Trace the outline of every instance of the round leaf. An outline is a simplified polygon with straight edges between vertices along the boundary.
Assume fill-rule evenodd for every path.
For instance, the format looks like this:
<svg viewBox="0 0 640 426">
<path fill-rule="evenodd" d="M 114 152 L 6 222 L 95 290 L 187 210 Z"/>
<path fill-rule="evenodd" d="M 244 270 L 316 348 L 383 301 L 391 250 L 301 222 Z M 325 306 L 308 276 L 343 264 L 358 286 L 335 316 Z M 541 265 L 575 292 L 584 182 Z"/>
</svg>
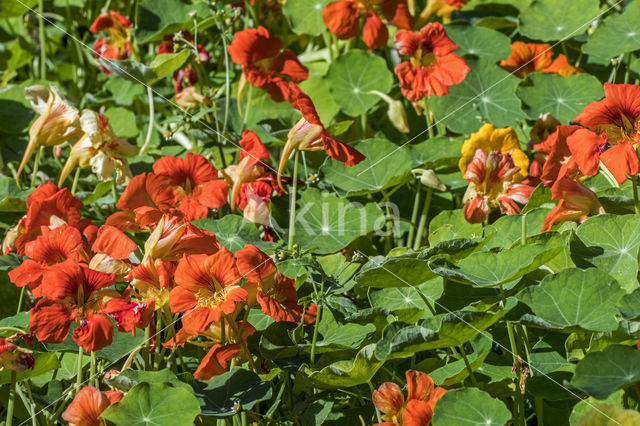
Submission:
<svg viewBox="0 0 640 426">
<path fill-rule="evenodd" d="M 512 415 L 503 402 L 493 398 L 487 393 L 476 388 L 466 388 L 451 390 L 444 394 L 437 402 L 434 409 L 433 422 L 433 426 L 467 426 L 476 425 L 480 426 L 495 425 L 505 425 Z"/>
<path fill-rule="evenodd" d="M 348 167 L 337 161 L 327 159 L 320 169 L 326 180 L 337 188 L 344 190 L 350 195 L 359 195 L 379 191 L 389 187 L 398 185 L 408 180 L 411 174 L 411 158 L 407 150 L 384 139 L 368 139 L 353 146 L 367 158 L 355 166 Z M 393 167 L 388 166 L 393 163 Z"/>
<path fill-rule="evenodd" d="M 199 228 L 209 231 L 215 234 L 218 242 L 229 250 L 233 252 L 243 248 L 247 244 L 252 244 L 263 250 L 271 248 L 274 244 L 263 241 L 260 236 L 260 232 L 253 223 L 246 220 L 241 216 L 237 215 L 226 215 L 221 219 L 217 220 L 209 219 L 198 219 L 192 223 Z"/>
<path fill-rule="evenodd" d="M 524 117 L 520 107 L 520 101 L 514 91 L 520 80 L 495 64 L 492 59 L 467 60 L 471 70 L 463 82 L 449 88 L 449 95 L 434 98 L 429 100 L 429 104 L 437 120 L 442 122 L 453 131 L 459 133 L 470 133 L 478 130 L 484 122 L 489 122 L 497 127 L 512 126 L 514 121 Z"/>
<path fill-rule="evenodd" d="M 365 113 L 379 102 L 380 98 L 367 92 L 374 90 L 387 94 L 391 89 L 393 82 L 393 77 L 384 59 L 378 56 L 359 50 L 353 50 L 341 56 L 332 63 L 328 71 L 327 77 L 334 99 L 344 113 L 353 116 L 359 116 Z"/>
<path fill-rule="evenodd" d="M 391 257 L 387 259 L 381 257 L 377 257 L 370 260 L 361 270 L 355 278 L 356 282 L 360 285 L 376 288 L 409 287 L 420 285 L 436 276 L 429 268 L 427 261 L 413 258 L 399 257 Z"/>
<path fill-rule="evenodd" d="M 288 18 L 294 33 L 299 34 L 308 34 L 314 36 L 318 36 L 326 29 L 322 17 L 322 13 L 326 5 L 334 0 L 289 0 L 282 5 L 284 15 Z"/>
<path fill-rule="evenodd" d="M 451 24 L 445 26 L 446 35 L 459 47 L 454 53 L 461 56 L 466 55 L 472 55 L 487 58 L 496 61 L 507 58 L 511 55 L 510 41 L 507 36 L 497 31 L 482 27 L 478 27 L 470 25 Z"/>
<path fill-rule="evenodd" d="M 574 119 L 583 109 L 587 104 L 600 99 L 604 96 L 602 85 L 596 77 L 588 74 L 580 74 L 563 77 L 556 74 L 532 73 L 517 88 L 516 93 L 523 102 L 525 106 L 524 110 L 530 118 L 536 119 L 542 114 L 549 112 L 561 122 L 568 122 Z"/>
<path fill-rule="evenodd" d="M 570 38 L 585 32 L 593 20 L 597 19 L 600 14 L 599 0 L 536 0 L 520 14 L 520 33 L 532 39 L 546 41 Z"/>
<path fill-rule="evenodd" d="M 107 116 L 115 134 L 122 138 L 132 138 L 138 135 L 139 131 L 136 121 L 135 114 L 129 110 L 121 107 L 113 107 L 115 108 L 110 108 L 105 111 L 105 115 Z"/>
<path fill-rule="evenodd" d="M 618 328 L 618 323 L 615 317 L 618 311 L 615 307 L 624 293 L 612 277 L 604 272 L 593 268 L 582 270 L 573 268 L 564 270 L 557 274 L 546 276 L 539 285 L 526 288 L 519 296 L 520 301 L 528 305 L 536 315 L 549 323 L 552 327 L 562 329 L 577 326 L 587 330 L 600 331 L 612 331 Z"/>
<path fill-rule="evenodd" d="M 583 47 L 583 51 L 588 54 L 604 58 L 612 58 L 626 52 L 631 52 L 640 49 L 640 31 L 637 24 L 640 20 L 640 4 L 636 2 L 632 2 L 627 6 L 622 14 L 613 14 L 609 16 L 599 25 Z"/>
<path fill-rule="evenodd" d="M 140 425 L 151 425 L 176 426 L 192 424 L 196 417 L 201 411 L 197 400 L 193 394 L 184 388 L 164 383 L 149 383 L 143 382 L 132 388 L 121 401 L 111 406 L 103 412 L 102 417 L 116 424 L 124 424 L 133 426 Z"/>
<path fill-rule="evenodd" d="M 640 379 L 640 351 L 633 347 L 618 345 L 610 345 L 601 351 L 588 354 L 577 364 L 571 384 L 597 399 L 605 399 L 617 389 L 625 385 L 635 382 Z"/>
</svg>

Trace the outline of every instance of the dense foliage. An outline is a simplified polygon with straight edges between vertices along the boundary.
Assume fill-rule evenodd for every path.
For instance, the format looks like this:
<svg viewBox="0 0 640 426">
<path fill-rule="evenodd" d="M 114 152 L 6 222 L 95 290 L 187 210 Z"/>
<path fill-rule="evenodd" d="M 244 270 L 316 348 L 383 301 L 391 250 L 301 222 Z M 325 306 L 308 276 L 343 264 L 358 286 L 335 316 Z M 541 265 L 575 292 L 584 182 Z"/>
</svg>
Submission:
<svg viewBox="0 0 640 426">
<path fill-rule="evenodd" d="M 639 1 L 587 0 L 103 0 L 3 0 L 0 4 L 0 221 L 4 236 L 0 264 L 0 405 L 7 424 L 137 425 L 246 424 L 345 425 L 640 424 L 640 283 L 640 202 L 638 198 L 640 123 Z"/>
</svg>

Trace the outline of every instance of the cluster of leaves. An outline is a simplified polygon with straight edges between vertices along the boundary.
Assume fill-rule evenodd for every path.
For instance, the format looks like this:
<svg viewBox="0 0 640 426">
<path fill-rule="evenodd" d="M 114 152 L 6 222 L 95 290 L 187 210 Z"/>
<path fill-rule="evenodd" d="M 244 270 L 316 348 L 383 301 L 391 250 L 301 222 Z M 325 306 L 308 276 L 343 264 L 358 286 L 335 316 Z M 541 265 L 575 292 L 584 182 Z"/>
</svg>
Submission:
<svg viewBox="0 0 640 426">
<path fill-rule="evenodd" d="M 109 424 L 371 424 L 385 420 L 409 425 L 404 401 L 394 418 L 372 395 L 387 381 L 411 388 L 408 371 L 426 372 L 443 393 L 421 422 L 439 425 L 478 424 L 640 424 L 640 352 L 636 347 L 640 330 L 640 221 L 635 177 L 620 184 L 605 173 L 575 177 L 593 193 L 606 215 L 587 210 L 543 233 L 546 219 L 558 202 L 541 182 L 513 215 L 495 211 L 473 224 L 464 210 L 468 182 L 459 167 L 464 141 L 485 124 L 513 128 L 521 152 L 535 162 L 529 139 L 536 133 L 535 120 L 547 113 L 566 125 L 588 105 L 603 98 L 603 83 L 638 83 L 640 64 L 633 51 L 640 50 L 640 2 L 585 0 L 435 0 L 395 1 L 413 10 L 415 32 L 429 21 L 440 21 L 469 70 L 463 80 L 423 102 L 409 100 L 393 69 L 403 62 L 392 40 L 372 47 L 368 36 L 336 37 L 324 11 L 332 0 L 247 0 L 243 2 L 163 0 L 105 2 L 10 0 L 0 3 L 0 151 L 3 175 L 0 181 L 0 226 L 7 234 L 0 263 L 0 403 L 11 421 L 47 424 L 83 414 L 82 398 L 98 401 L 92 420 Z M 273 256 L 279 275 L 295 283 L 301 308 L 316 307 L 315 320 L 294 322 L 241 304 L 234 314 L 255 328 L 237 357 L 207 379 L 193 377 L 207 350 L 195 345 L 161 350 L 173 337 L 167 327 L 183 328 L 182 311 L 159 312 L 143 333 L 113 332 L 112 343 L 86 355 L 70 335 L 61 343 L 32 342 L 29 311 L 37 304 L 29 287 L 16 287 L 8 277 L 25 259 L 10 251 L 34 188 L 58 177 L 74 153 L 68 140 L 38 151 L 20 180 L 18 167 L 37 117 L 24 90 L 38 84 L 58 87 L 71 104 L 103 113 L 116 136 L 142 149 L 127 159 L 133 177 L 149 176 L 162 157 L 198 153 L 231 181 L 220 206 L 206 206 L 204 217 L 178 205 L 194 227 L 234 254 L 250 244 Z M 274 81 L 287 103 L 231 60 L 229 47 L 240 31 L 263 26 L 283 43 L 309 72 L 303 82 L 281 72 Z M 303 108 L 291 101 L 287 78 L 312 99 L 323 131 L 365 156 L 355 165 L 329 158 L 321 148 L 298 145 L 294 161 L 281 160 L 278 172 L 271 167 L 293 141 Z M 102 227 L 134 193 L 125 183 L 79 169 L 73 182 L 66 182 L 79 202 L 78 215 Z M 271 192 L 258 201 L 267 209 L 268 221 L 244 205 L 237 215 L 232 186 L 244 183 L 229 171 L 254 154 L 243 142 L 249 130 L 265 144 L 267 154 L 256 159 Z M 514 42 L 543 43 L 571 63 L 571 75 L 537 69 L 519 74 L 536 56 L 513 71 L 505 70 Z M 130 20 L 129 37 L 115 56 L 96 54 L 94 21 L 112 9 Z M 126 231 L 136 247 L 125 261 L 135 265 L 148 257 L 145 233 L 156 226 Z M 275 174 L 284 176 L 291 199 L 278 190 Z M 109 288 L 128 296 L 124 278 Z M 202 96 L 183 102 L 187 88 Z M 382 24 L 391 34 L 398 29 L 383 18 Z M 270 68 L 274 61 L 268 61 L 249 65 Z M 170 52 L 158 53 L 162 43 L 170 44 Z M 380 2 L 362 0 L 374 10 Z"/>
</svg>

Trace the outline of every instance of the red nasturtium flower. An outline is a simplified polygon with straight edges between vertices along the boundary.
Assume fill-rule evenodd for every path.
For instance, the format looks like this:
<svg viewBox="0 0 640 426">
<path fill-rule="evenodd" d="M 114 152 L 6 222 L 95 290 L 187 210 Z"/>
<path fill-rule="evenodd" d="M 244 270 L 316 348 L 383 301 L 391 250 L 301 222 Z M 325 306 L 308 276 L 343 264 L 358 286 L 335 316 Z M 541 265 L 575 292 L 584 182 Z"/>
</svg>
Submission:
<svg viewBox="0 0 640 426">
<path fill-rule="evenodd" d="M 129 44 L 131 23 L 127 18 L 114 11 L 109 11 L 98 16 L 89 29 L 91 32 L 96 33 L 102 32 L 106 34 L 106 37 L 101 37 L 96 40 L 93 50 L 96 58 L 119 60 L 127 59 L 131 53 L 131 49 Z M 111 72 L 101 65 L 101 69 L 105 73 L 111 76 Z"/>
<path fill-rule="evenodd" d="M 152 165 L 155 175 L 165 176 L 170 179 L 170 184 L 174 189 L 178 198 L 178 209 L 185 214 L 188 221 L 206 218 L 209 210 L 226 204 L 228 191 L 228 187 L 225 181 L 218 178 L 218 172 L 206 158 L 198 154 L 187 153 L 184 159 L 170 156 L 166 156 L 159 159 Z"/>
<path fill-rule="evenodd" d="M 406 0 L 338 0 L 328 4 L 323 11 L 322 18 L 328 29 L 340 39 L 347 40 L 354 38 L 360 33 L 360 16 L 364 14 L 364 22 L 362 26 L 363 41 L 372 50 L 386 45 L 388 40 L 388 30 L 383 20 L 387 20 L 391 24 L 401 29 L 410 30 L 413 24 L 413 19 L 410 13 Z"/>
<path fill-rule="evenodd" d="M 183 313 L 182 322 L 187 333 L 196 334 L 204 330 L 213 322 L 219 321 L 223 316 L 234 313 L 238 303 L 247 301 L 247 291 L 238 285 L 241 278 L 233 254 L 225 248 L 210 256 L 202 254 L 187 255 L 180 259 L 175 274 L 176 287 L 171 290 L 170 297 L 170 305 L 172 313 Z"/>
<path fill-rule="evenodd" d="M 38 301 L 30 313 L 29 329 L 35 334 L 39 341 L 46 343 L 61 343 L 67 336 L 73 320 L 79 324 L 73 332 L 73 339 L 88 352 L 99 350 L 111 344 L 113 331 L 113 327 L 111 323 L 104 315 L 100 314 L 101 304 L 104 298 L 121 296 L 116 290 L 105 289 L 115 283 L 115 275 L 92 270 L 84 265 L 68 260 L 49 268 L 42 279 L 41 292 L 44 297 Z"/>
<path fill-rule="evenodd" d="M 407 400 L 405 401 L 401 388 L 397 384 L 390 382 L 386 382 L 373 392 L 373 401 L 377 409 L 383 413 L 382 418 L 385 422 L 376 424 L 378 426 L 391 426 L 395 425 L 410 426 L 426 426 L 431 424 L 434 408 L 437 401 L 446 393 L 446 389 L 434 386 L 433 380 L 425 373 L 414 370 L 407 370 L 405 374 L 407 382 Z"/>
<path fill-rule="evenodd" d="M 467 167 L 464 177 L 470 183 L 463 199 L 465 203 L 463 210 L 465 218 L 471 223 L 482 223 L 486 218 L 491 208 L 499 207 L 502 213 L 515 214 L 520 213 L 520 208 L 517 203 L 524 205 L 528 200 L 535 187 L 513 182 L 513 177 L 520 171 L 519 167 L 515 166 L 510 153 L 505 154 L 495 150 L 488 153 L 481 149 L 477 149 L 474 157 Z"/>
<path fill-rule="evenodd" d="M 104 393 L 92 386 L 84 386 L 78 393 L 73 400 L 62 414 L 62 418 L 71 425 L 76 426 L 102 426 L 106 423 L 100 417 L 102 413 L 111 405 L 121 400 L 125 395 L 118 391 L 108 391 Z"/>
<path fill-rule="evenodd" d="M 174 262 L 165 262 L 160 259 L 154 259 L 149 257 L 144 259 L 142 263 L 131 270 L 128 279 L 137 297 L 143 300 L 153 300 L 156 309 L 163 309 L 169 302 L 170 291 L 174 286 L 173 277 L 176 266 Z"/>
<path fill-rule="evenodd" d="M 457 49 L 457 45 L 450 40 L 445 33 L 443 26 L 439 23 L 428 23 L 417 33 L 405 30 L 401 30 L 396 33 L 394 40 L 400 54 L 408 56 L 410 60 L 401 63 L 395 67 L 394 71 L 398 77 L 403 95 L 412 102 L 417 103 L 427 96 L 441 96 L 449 93 L 448 87 L 459 83 L 463 81 L 470 69 L 462 58 L 452 52 Z"/>
<path fill-rule="evenodd" d="M 562 76 L 566 76 L 576 74 L 582 72 L 577 68 L 570 65 L 565 55 L 561 54 L 554 59 L 551 47 L 548 43 L 542 43 L 540 44 L 517 41 L 511 44 L 511 55 L 506 59 L 501 61 L 499 66 L 518 77 L 523 78 L 527 75 L 534 72 L 556 73 Z"/>
<path fill-rule="evenodd" d="M 587 219 L 590 214 L 602 214 L 606 212 L 598 199 L 596 194 L 582 184 L 566 177 L 562 177 L 551 187 L 552 199 L 560 201 L 549 213 L 545 219 L 542 228 L 542 232 L 550 230 L 553 225 L 565 221 L 575 221 L 582 222 Z"/>
<path fill-rule="evenodd" d="M 532 146 L 539 153 L 544 154 L 545 160 L 543 164 L 540 176 L 541 180 L 545 186 L 550 187 L 560 178 L 567 176 L 572 176 L 578 171 L 578 167 L 567 143 L 567 138 L 581 128 L 580 126 L 570 125 L 559 125 L 547 138 Z"/>
<path fill-rule="evenodd" d="M 289 132 L 287 140 L 281 154 L 278 170 L 278 184 L 283 191 L 285 191 L 280 178 L 288 159 L 295 149 L 311 151 L 325 150 L 333 160 L 337 160 L 348 166 L 353 166 L 365 159 L 364 155 L 355 149 L 343 143 L 333 139 L 323 125 L 312 101 L 296 84 L 289 84 L 289 101 L 293 107 L 302 113 L 302 117 Z"/>
<path fill-rule="evenodd" d="M 266 314 L 278 321 L 300 322 L 303 315 L 307 324 L 315 322 L 316 309 L 315 304 L 305 312 L 303 306 L 298 304 L 298 298 L 296 290 L 295 281 L 279 273 L 273 260 L 254 245 L 246 245 L 240 250 L 236 251 L 237 263 L 239 271 L 248 281 L 243 287 L 248 293 L 247 305 L 252 308 L 259 308 Z"/>
<path fill-rule="evenodd" d="M 288 82 L 298 83 L 308 78 L 308 70 L 299 61 L 293 51 L 288 49 L 282 50 L 283 45 L 281 40 L 271 35 L 266 28 L 260 26 L 256 29 L 248 29 L 234 33 L 234 39 L 227 48 L 233 62 L 242 66 L 243 78 L 239 85 L 238 94 L 239 100 L 246 81 L 254 86 L 262 88 L 276 102 L 286 101 L 288 91 L 287 86 Z"/>
</svg>

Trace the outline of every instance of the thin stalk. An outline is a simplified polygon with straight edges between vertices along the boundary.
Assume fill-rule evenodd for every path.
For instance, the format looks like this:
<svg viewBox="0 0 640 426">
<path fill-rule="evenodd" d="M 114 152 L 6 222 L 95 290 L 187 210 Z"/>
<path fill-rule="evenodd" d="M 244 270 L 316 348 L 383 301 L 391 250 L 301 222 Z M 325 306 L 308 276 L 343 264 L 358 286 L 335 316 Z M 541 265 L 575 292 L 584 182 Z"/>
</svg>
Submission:
<svg viewBox="0 0 640 426">
<path fill-rule="evenodd" d="M 82 368 L 83 354 L 83 350 L 82 346 L 79 346 L 78 353 L 77 369 L 76 384 L 76 393 L 79 392 L 82 385 L 83 379 Z"/>
<path fill-rule="evenodd" d="M 543 399 L 540 397 L 535 397 L 534 402 L 535 400 L 535 406 L 537 421 L 537 425 L 539 426 L 543 426 L 544 424 L 543 409 Z"/>
<path fill-rule="evenodd" d="M 616 78 L 620 63 L 622 59 L 623 58 L 618 58 L 620 59 L 617 59 L 615 64 L 610 74 L 608 81 L 610 83 L 615 83 Z"/>
<path fill-rule="evenodd" d="M 44 146 L 41 146 L 36 153 L 35 161 L 34 164 L 31 178 L 31 182 L 30 184 L 32 188 L 34 188 L 36 184 L 39 165 L 42 153 L 44 149 Z"/>
<path fill-rule="evenodd" d="M 32 426 L 36 426 L 38 422 L 37 421 L 36 404 L 33 398 L 31 388 L 29 384 L 29 380 L 26 380 L 22 383 L 24 383 L 28 398 L 29 402 L 29 409 L 31 418 Z"/>
<path fill-rule="evenodd" d="M 44 0 L 38 0 L 38 22 L 39 32 L 40 54 L 40 71 L 39 75 L 41 80 L 46 80 L 46 40 L 44 22 Z"/>
<path fill-rule="evenodd" d="M 224 60 L 225 70 L 225 107 L 223 123 L 222 132 L 223 136 L 225 134 L 228 122 L 228 118 L 230 102 L 230 73 L 229 54 L 227 48 L 227 44 L 225 32 L 223 26 L 217 21 L 217 25 L 221 33 L 221 37 L 223 45 Z"/>
<path fill-rule="evenodd" d="M 430 139 L 434 138 L 433 121 L 432 123 L 430 108 L 429 110 L 428 103 L 428 97 L 424 97 L 423 100 L 424 112 L 427 126 L 427 130 L 429 138 Z"/>
<path fill-rule="evenodd" d="M 638 193 L 637 175 L 631 175 L 633 187 L 634 205 L 635 211 L 636 214 L 640 213 L 640 209 Z"/>
<path fill-rule="evenodd" d="M 460 352 L 462 356 L 467 370 L 473 386 L 478 386 L 478 383 L 475 376 L 467 357 L 467 355 L 464 349 L 464 345 L 460 345 L 459 348 Z"/>
<path fill-rule="evenodd" d="M 111 190 L 113 201 L 114 206 L 118 203 L 118 199 L 116 183 L 115 177 L 112 181 Z"/>
<path fill-rule="evenodd" d="M 527 231 L 526 214 L 523 214 L 521 220 L 521 245 L 526 245 L 527 239 Z"/>
<path fill-rule="evenodd" d="M 362 139 L 364 139 L 366 138 L 367 120 L 367 114 L 363 114 L 361 117 L 361 123 Z"/>
<path fill-rule="evenodd" d="M 151 362 L 150 358 L 151 346 L 151 339 L 150 324 L 145 330 L 145 343 L 144 354 L 145 370 L 149 371 Z"/>
<path fill-rule="evenodd" d="M 515 393 L 514 397 L 517 405 L 518 414 L 518 418 L 521 425 L 525 425 L 524 418 L 524 399 L 520 389 L 519 380 L 521 379 L 517 376 L 515 379 Z M 508 335 L 512 352 L 514 365 L 519 366 L 518 349 L 512 323 L 507 320 L 507 327 Z M 519 368 L 516 369 L 519 371 Z"/>
<path fill-rule="evenodd" d="M 12 370 L 10 375 L 11 381 L 9 392 L 9 398 L 7 408 L 6 423 L 5 421 L 6 426 L 11 426 L 13 421 L 13 414 L 15 405 L 16 387 L 16 372 Z"/>
<path fill-rule="evenodd" d="M 288 245 L 288 249 L 292 251 L 293 246 L 295 231 L 296 205 L 298 174 L 299 150 L 295 150 L 294 159 L 293 184 L 292 190 L 289 195 L 290 195 L 290 209 L 289 222 Z"/>
<path fill-rule="evenodd" d="M 80 167 L 77 167 L 75 172 L 71 190 L 72 195 L 75 195 L 75 191 L 76 192 L 80 174 Z"/>
<path fill-rule="evenodd" d="M 627 57 L 627 63 L 625 69 L 624 83 L 627 84 L 629 83 L 631 71 L 630 66 L 632 61 L 633 55 L 633 54 L 634 53 L 630 52 Z"/>
<path fill-rule="evenodd" d="M 94 385 L 97 388 L 99 388 L 96 373 L 96 358 L 95 351 L 91 351 L 90 369 L 90 373 L 89 382 L 90 384 L 93 380 L 95 382 Z"/>
<path fill-rule="evenodd" d="M 248 96 L 247 97 L 244 116 L 243 119 L 243 123 L 242 130 L 246 129 L 248 122 L 250 112 L 251 108 L 251 104 L 253 95 L 253 84 L 249 84 Z M 238 102 L 240 101 L 239 99 Z"/>
<path fill-rule="evenodd" d="M 20 310 L 21 312 L 24 297 L 26 286 L 23 286 L 21 290 L 20 297 L 18 303 L 16 314 L 20 313 Z"/>
<path fill-rule="evenodd" d="M 310 356 L 310 364 L 312 369 L 315 361 L 315 354 L 318 335 L 319 325 L 321 318 L 323 304 L 317 304 L 317 312 L 316 319 L 314 324 L 314 328 L 312 340 L 312 344 Z"/>
<path fill-rule="evenodd" d="M 253 370 L 256 374 L 259 374 L 259 370 L 257 368 L 253 359 L 252 353 L 249 350 L 246 343 L 242 337 L 239 333 L 239 331 L 235 322 L 229 319 L 225 313 L 223 316 L 236 336 L 237 341 L 240 343 L 242 348 L 246 354 L 250 365 Z"/>
<path fill-rule="evenodd" d="M 151 139 L 154 123 L 154 109 L 153 92 L 150 86 L 147 86 L 147 92 L 149 108 L 149 120 L 147 132 L 145 140 L 142 147 L 140 148 L 139 155 L 142 155 L 147 149 Z"/>
<path fill-rule="evenodd" d="M 418 182 L 414 201 L 410 223 L 411 225 L 409 231 L 406 247 L 412 247 L 416 230 L 416 226 L 417 226 L 416 222 L 417 220 L 420 202 L 422 188 L 422 184 Z"/>
<path fill-rule="evenodd" d="M 282 383 L 273 403 L 264 416 L 265 419 L 270 419 L 273 415 L 277 409 L 281 401 L 286 385 L 288 381 L 288 377 L 287 373 L 285 373 L 285 377 L 283 378 Z"/>
<path fill-rule="evenodd" d="M 428 214 L 430 206 L 433 193 L 433 188 L 427 188 L 427 193 L 424 205 L 422 211 L 418 228 L 415 238 L 413 249 L 417 251 L 420 247 L 427 222 Z"/>
</svg>

